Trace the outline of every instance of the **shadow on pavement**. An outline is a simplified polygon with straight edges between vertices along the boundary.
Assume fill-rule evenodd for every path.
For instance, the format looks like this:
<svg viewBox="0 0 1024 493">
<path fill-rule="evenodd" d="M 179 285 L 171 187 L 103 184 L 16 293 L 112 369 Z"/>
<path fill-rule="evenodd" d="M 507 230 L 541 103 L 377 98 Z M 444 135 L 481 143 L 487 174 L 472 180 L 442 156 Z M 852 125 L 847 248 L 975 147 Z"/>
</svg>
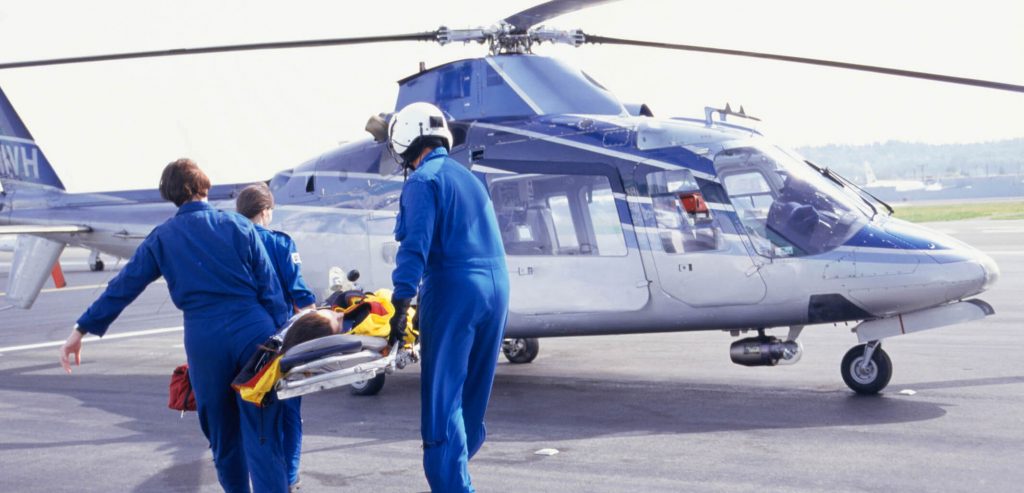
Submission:
<svg viewBox="0 0 1024 493">
<path fill-rule="evenodd" d="M 7 441 L 0 443 L 0 451 L 27 451 L 52 448 L 47 457 L 55 458 L 62 453 L 61 449 L 84 445 L 96 447 L 92 453 L 95 464 L 105 464 L 103 447 L 115 447 L 130 444 L 156 444 L 158 450 L 169 455 L 173 465 L 157 473 L 135 488 L 136 492 L 169 491 L 197 491 L 204 485 L 216 485 L 216 475 L 208 451 L 208 444 L 199 428 L 195 413 L 188 413 L 182 420 L 179 413 L 166 408 L 169 376 L 117 375 L 90 374 L 80 370 L 69 376 L 58 370 L 44 374 L 35 372 L 55 369 L 54 363 L 0 370 L 0 391 L 17 393 L 13 403 L 26 413 L 35 404 L 29 399 L 19 403 L 21 394 L 53 394 L 71 398 L 80 402 L 80 406 L 69 410 L 79 417 L 86 412 L 82 408 L 94 408 L 117 418 L 105 417 L 90 425 L 101 426 L 115 426 L 126 431 L 119 436 L 88 439 L 61 439 L 70 434 L 81 435 L 92 430 L 81 423 L 82 419 L 38 424 L 41 442 L 22 443 Z M 40 420 L 52 414 L 49 410 L 40 410 Z M 116 468 L 104 474 L 116 475 Z"/>
<path fill-rule="evenodd" d="M 675 381 L 622 381 L 579 378 L 498 374 L 488 416 L 489 439 L 496 442 L 583 439 L 613 435 L 682 434 L 761 429 L 790 429 L 916 422 L 938 418 L 947 413 L 940 403 L 885 396 L 861 397 L 846 391 L 823 391 L 732 385 L 712 385 Z M 70 377 L 54 371 L 50 364 L 0 370 L 0 391 L 13 392 L 15 402 L 24 394 L 53 394 L 78 400 L 84 408 L 93 408 L 117 417 L 103 419 L 103 425 L 126 429 L 125 436 L 62 440 L 67 424 L 39 425 L 52 440 L 46 443 L 0 443 L 0 452 L 90 445 L 98 447 L 96 462 L 103 462 L 101 448 L 132 443 L 154 444 L 171 455 L 172 464 L 133 489 L 137 491 L 194 491 L 216 484 L 215 473 L 193 412 L 183 420 L 165 407 L 168 377 L 149 375 L 105 375 L 79 371 Z M 305 453 L 353 453 L 353 449 L 419 439 L 419 380 L 416 374 L 391 376 L 381 395 L 370 397 L 350 396 L 346 390 L 319 393 L 304 398 L 303 411 L 305 435 L 340 436 L 359 441 L 335 447 L 309 447 Z M 24 410 L 34 405 L 31 399 L 10 403 Z M 1019 383 L 1024 377 L 1013 377 L 1003 382 L 986 382 L 973 384 Z"/>
<path fill-rule="evenodd" d="M 859 396 L 845 390 L 823 391 L 731 385 L 716 386 L 675 381 L 625 381 L 498 374 L 487 416 L 489 440 L 512 441 L 579 439 L 621 434 L 671 434 L 760 429 L 806 428 L 914 422 L 939 418 L 947 413 L 940 403 L 886 396 Z M 347 391 L 336 391 L 307 396 L 303 404 L 306 433 L 349 436 L 381 441 L 407 439 L 409 435 L 392 431 L 408 428 L 413 437 L 418 437 L 419 384 L 415 375 L 390 376 L 382 394 L 371 397 L 350 396 Z M 347 445 L 339 448 L 355 448 L 359 445 Z"/>
</svg>

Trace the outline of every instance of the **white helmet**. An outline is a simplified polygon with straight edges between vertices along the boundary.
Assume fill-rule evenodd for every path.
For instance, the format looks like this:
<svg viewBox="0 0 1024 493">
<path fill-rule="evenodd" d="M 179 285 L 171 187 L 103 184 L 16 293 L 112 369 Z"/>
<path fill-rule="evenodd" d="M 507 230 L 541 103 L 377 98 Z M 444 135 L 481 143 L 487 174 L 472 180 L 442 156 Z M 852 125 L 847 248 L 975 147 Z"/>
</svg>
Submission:
<svg viewBox="0 0 1024 493">
<path fill-rule="evenodd" d="M 389 145 L 395 154 L 402 156 L 417 144 L 417 139 L 424 137 L 435 137 L 440 139 L 448 150 L 451 150 L 453 138 L 442 111 L 434 105 L 423 102 L 417 102 L 408 105 L 393 116 L 388 127 Z M 411 159 L 419 156 L 403 156 Z"/>
</svg>

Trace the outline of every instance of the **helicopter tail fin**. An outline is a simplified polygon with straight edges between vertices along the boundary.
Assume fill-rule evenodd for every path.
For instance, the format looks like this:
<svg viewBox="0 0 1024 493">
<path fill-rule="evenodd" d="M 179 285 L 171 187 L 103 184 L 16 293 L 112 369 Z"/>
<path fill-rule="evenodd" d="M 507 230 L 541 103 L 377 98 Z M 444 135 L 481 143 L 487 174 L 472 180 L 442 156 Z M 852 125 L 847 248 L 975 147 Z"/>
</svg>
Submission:
<svg viewBox="0 0 1024 493">
<path fill-rule="evenodd" d="M 0 191 L 4 183 L 19 182 L 53 187 L 62 190 L 66 189 L 62 182 L 39 147 L 2 89 L 0 87 Z"/>
<path fill-rule="evenodd" d="M 868 186 L 872 185 L 878 181 L 872 167 L 868 161 L 865 161 L 864 164 L 866 185 Z"/>
</svg>

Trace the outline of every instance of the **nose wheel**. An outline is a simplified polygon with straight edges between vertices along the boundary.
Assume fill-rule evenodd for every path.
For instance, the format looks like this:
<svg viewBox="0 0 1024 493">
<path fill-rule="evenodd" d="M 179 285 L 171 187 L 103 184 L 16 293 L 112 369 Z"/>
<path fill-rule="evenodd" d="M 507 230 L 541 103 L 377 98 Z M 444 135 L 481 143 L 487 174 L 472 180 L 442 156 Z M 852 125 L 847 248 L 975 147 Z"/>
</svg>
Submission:
<svg viewBox="0 0 1024 493">
<path fill-rule="evenodd" d="M 871 342 L 853 347 L 845 355 L 842 360 L 841 367 L 842 377 L 847 386 L 859 394 L 876 394 L 886 387 L 892 377 L 892 364 L 890 358 L 880 345 L 880 341 L 871 341 Z"/>
</svg>

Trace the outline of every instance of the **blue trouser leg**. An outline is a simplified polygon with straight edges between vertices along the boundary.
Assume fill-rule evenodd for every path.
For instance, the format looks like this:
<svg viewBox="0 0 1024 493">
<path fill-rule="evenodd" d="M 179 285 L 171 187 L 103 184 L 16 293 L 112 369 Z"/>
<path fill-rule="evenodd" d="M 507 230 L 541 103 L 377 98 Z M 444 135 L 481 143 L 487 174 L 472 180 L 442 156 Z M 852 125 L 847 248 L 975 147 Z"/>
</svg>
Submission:
<svg viewBox="0 0 1024 493">
<path fill-rule="evenodd" d="M 230 493 L 250 491 L 249 473 L 242 441 L 239 413 L 235 393 L 229 386 L 234 365 L 230 358 L 218 358 L 194 353 L 206 351 L 191 350 L 189 356 L 190 377 L 196 397 L 198 417 L 202 431 L 209 441 L 219 481 L 224 491 Z"/>
<path fill-rule="evenodd" d="M 243 400 L 238 395 L 237 399 L 241 413 L 242 434 L 244 447 L 254 493 L 283 493 L 288 491 L 287 468 L 282 441 L 282 431 L 284 408 L 283 404 L 275 399 L 271 404 L 262 407 L 258 407 Z"/>
<path fill-rule="evenodd" d="M 466 363 L 471 341 L 469 325 L 473 310 L 463 310 L 459 313 L 428 305 L 429 296 L 424 296 L 421 317 L 421 347 L 423 355 L 421 366 L 421 432 L 424 449 L 424 470 L 432 492 L 451 492 L 472 491 L 461 408 L 463 382 L 467 373 Z"/>
<path fill-rule="evenodd" d="M 485 316 L 478 322 L 473 346 L 469 355 L 468 367 L 473 370 L 468 372 L 463 391 L 462 408 L 468 452 L 470 460 L 478 451 L 486 439 L 486 430 L 484 418 L 492 388 L 497 361 L 507 319 L 508 303 L 508 288 L 507 275 L 503 268 L 498 272 L 491 272 L 494 285 L 494 295 L 490 300 L 492 304 L 485 307 Z"/>
<path fill-rule="evenodd" d="M 298 481 L 301 455 L 302 430 L 301 409 L 301 397 L 296 397 L 282 401 L 284 413 L 283 443 L 285 456 L 287 463 L 288 482 L 291 486 Z"/>
<path fill-rule="evenodd" d="M 506 301 L 494 302 L 496 293 L 494 277 L 489 269 L 466 269 L 453 272 L 433 273 L 425 284 L 421 307 L 421 348 L 423 352 L 421 379 L 421 431 L 424 443 L 424 470 L 433 492 L 474 492 L 468 470 L 468 458 L 478 450 L 485 437 L 483 418 L 490 392 L 507 306 Z"/>
<path fill-rule="evenodd" d="M 243 401 L 229 385 L 244 363 L 273 328 L 272 322 L 254 327 L 244 326 L 233 330 L 225 327 L 223 318 L 205 321 L 186 321 L 185 342 L 201 428 L 209 441 L 220 483 L 223 489 L 230 493 L 250 491 L 250 478 L 255 492 L 287 492 L 287 486 L 281 438 L 281 405 L 276 402 L 262 408 Z"/>
</svg>

